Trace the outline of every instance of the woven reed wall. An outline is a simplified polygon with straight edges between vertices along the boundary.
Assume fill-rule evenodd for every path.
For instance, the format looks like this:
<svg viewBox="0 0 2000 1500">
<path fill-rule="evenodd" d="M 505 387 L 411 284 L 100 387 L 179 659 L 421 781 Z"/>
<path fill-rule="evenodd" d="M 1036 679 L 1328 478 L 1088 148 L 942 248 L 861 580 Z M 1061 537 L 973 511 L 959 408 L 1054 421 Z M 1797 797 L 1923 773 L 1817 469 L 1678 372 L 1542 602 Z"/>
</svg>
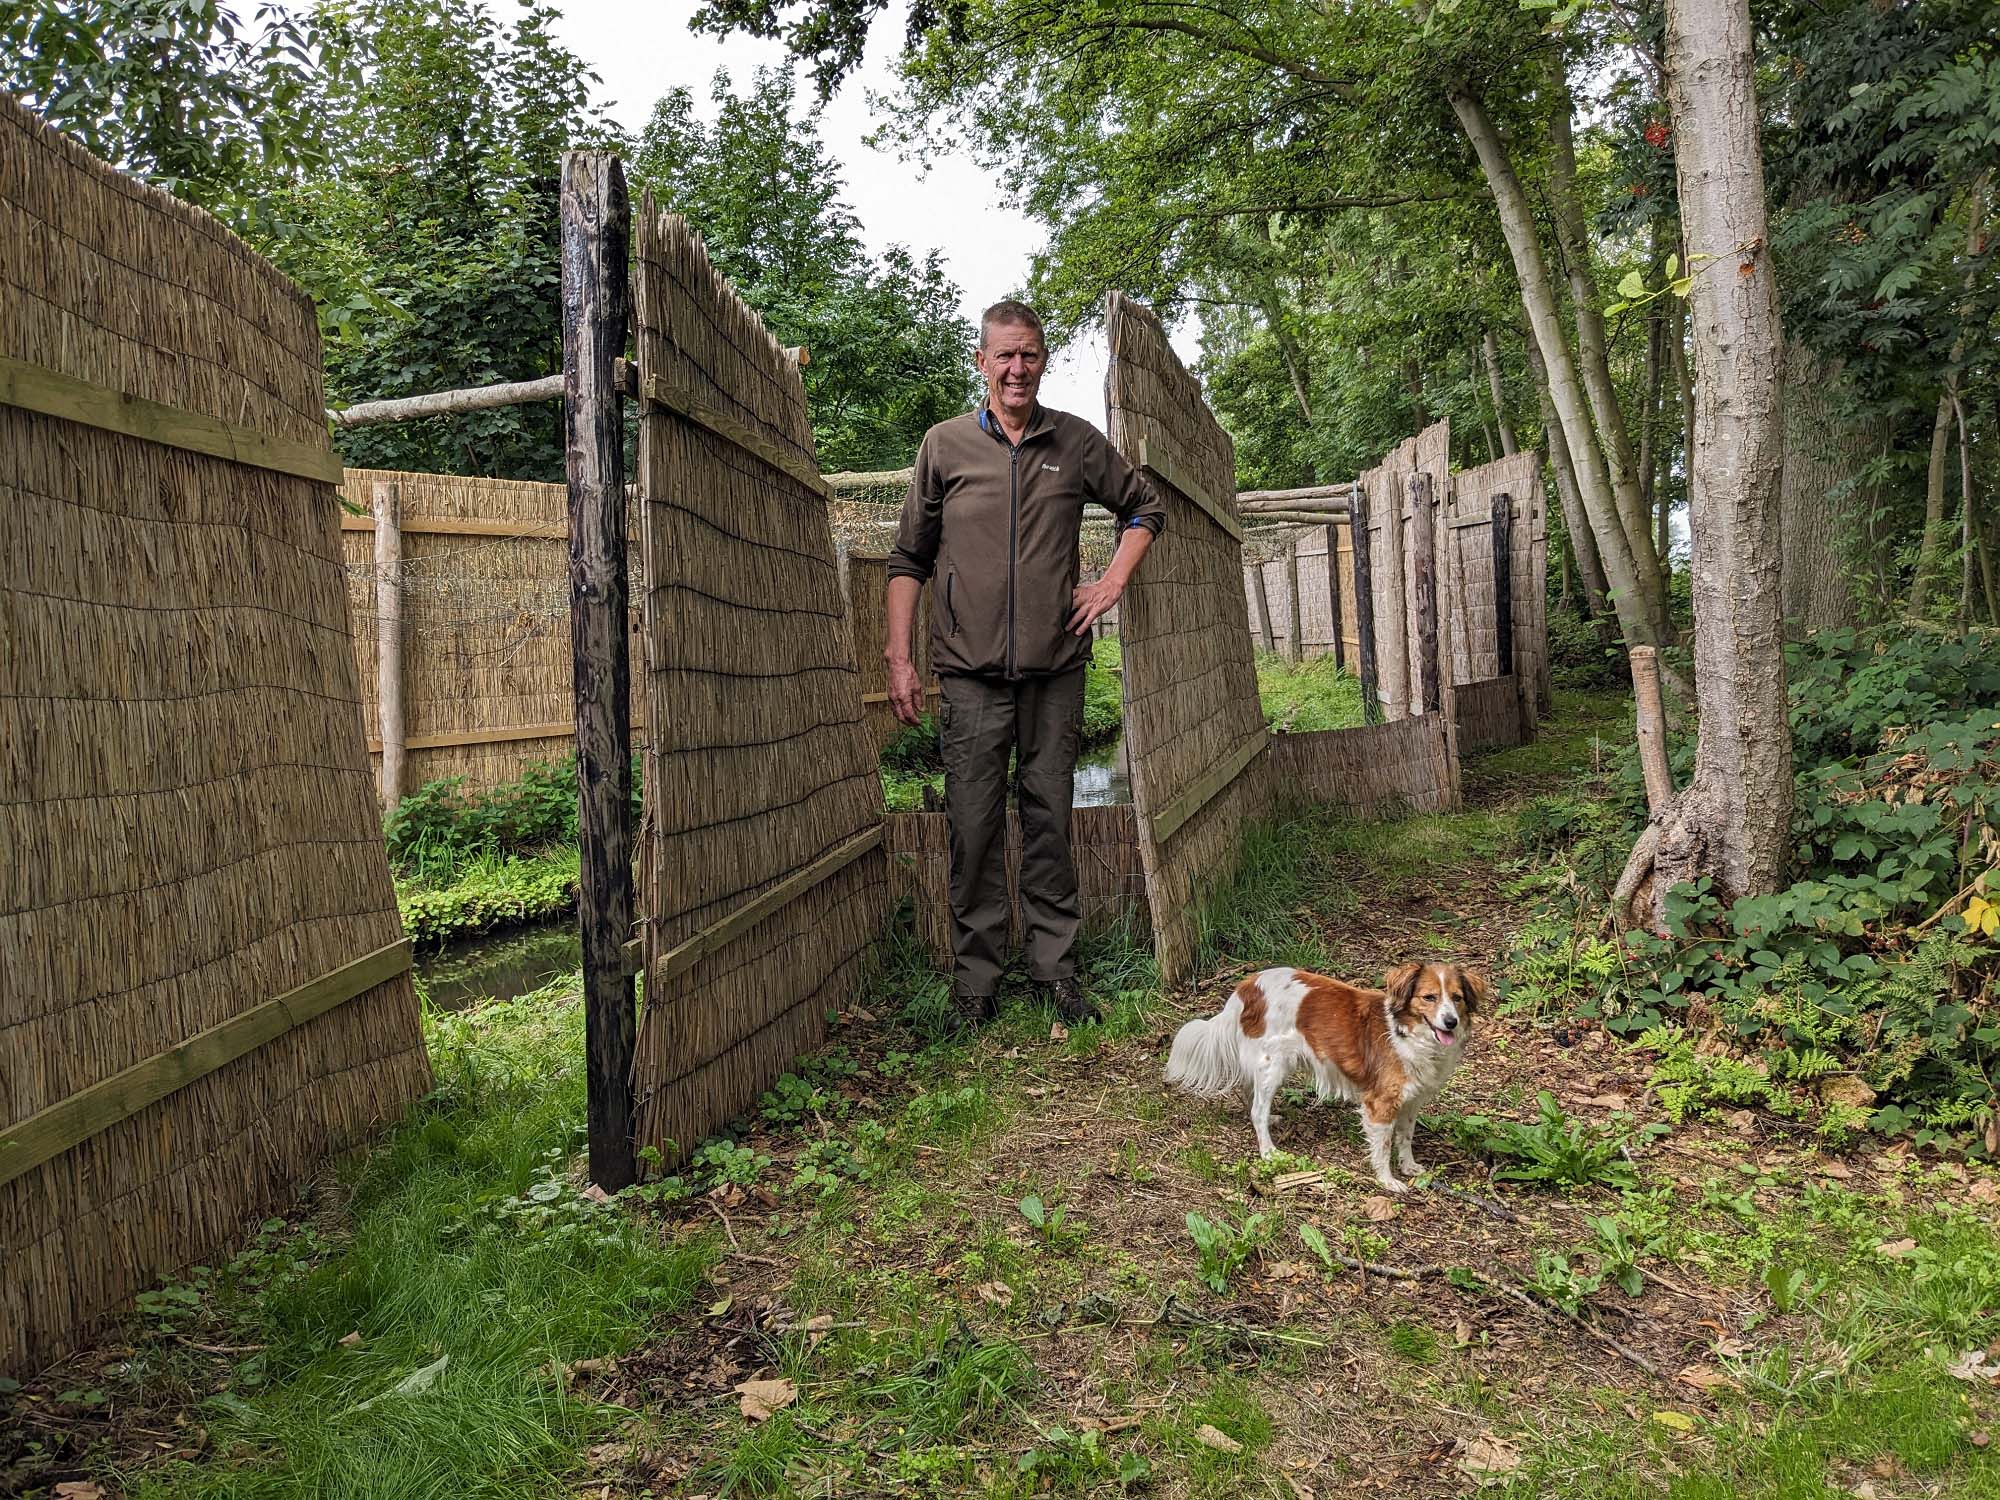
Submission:
<svg viewBox="0 0 2000 1500">
<path fill-rule="evenodd" d="M 1286 800 L 1332 805 L 1355 818 L 1392 817 L 1403 811 L 1440 811 L 1458 805 L 1458 780 L 1448 718 L 1435 713 L 1372 726 L 1275 736 L 1267 755 L 1273 779 Z"/>
<path fill-rule="evenodd" d="M 1128 804 L 1072 808 L 1069 826 L 1085 926 L 1126 918 L 1147 923 L 1146 887 L 1134 809 Z M 916 936 L 942 966 L 952 959 L 949 893 L 949 832 L 945 813 L 890 813 L 884 828 L 889 857 L 889 892 L 893 903 L 910 902 Z M 1021 940 L 1018 886 L 1021 835 L 1017 818 L 1010 808 L 1007 849 L 1008 880 L 1015 899 L 1010 930 L 1012 942 Z"/>
<path fill-rule="evenodd" d="M 1121 602 L 1125 699 L 1125 734 L 1159 969 L 1167 984 L 1184 978 L 1193 960 L 1198 905 L 1205 894 L 1235 871 L 1243 823 L 1266 813 L 1272 801 L 1266 754 L 1259 756 L 1165 841 L 1153 836 L 1154 821 L 1231 756 L 1264 735 L 1243 584 L 1242 546 L 1202 509 L 1157 479 L 1169 519 Z M 1152 312 L 1116 293 L 1106 316 L 1110 358 L 1106 382 L 1110 438 L 1130 462 L 1139 463 L 1143 447 L 1163 452 L 1233 516 L 1235 509 L 1233 443 L 1207 408 L 1196 380 L 1183 368 Z"/>
<path fill-rule="evenodd" d="M 1374 627 L 1376 638 L 1377 697 L 1385 721 L 1393 722 L 1408 717 L 1413 686 L 1404 628 L 1407 592 L 1404 539 L 1407 479 L 1416 467 L 1416 439 L 1407 439 L 1386 455 L 1381 464 L 1362 473 L 1356 483 L 1366 493 Z"/>
<path fill-rule="evenodd" d="M 402 530 L 401 598 L 407 793 L 444 777 L 463 776 L 467 790 L 513 782 L 531 763 L 563 759 L 574 747 L 566 486 L 529 481 L 348 469 L 341 490 L 346 501 L 373 511 L 378 484 L 394 484 Z M 341 529 L 364 727 L 373 760 L 379 769 L 377 582 L 372 519 L 342 512 Z M 426 522 L 472 522 L 519 530 L 517 535 L 469 535 L 427 532 Z M 628 597 L 643 598 L 643 578 L 633 577 Z M 633 660 L 640 660 L 635 602 Z M 628 517 L 628 535 L 636 535 L 637 506 Z M 635 695 L 634 722 L 645 718 Z M 429 739 L 470 743 L 424 744 Z"/>
<path fill-rule="evenodd" d="M 883 808 L 875 754 L 863 730 L 856 664 L 824 492 L 671 408 L 648 402 L 641 420 L 638 472 L 646 590 L 641 644 L 647 717 L 640 899 L 648 974 L 665 951 L 722 920 L 771 887 L 880 824 Z M 826 1011 L 849 997 L 888 911 L 884 857 L 878 848 L 818 882 L 669 982 L 648 984 L 635 1065 L 640 1144 L 685 1150 L 756 1097 L 793 1059 L 823 1038 Z M 662 380 L 809 473 L 818 470 L 799 371 L 715 269 L 699 239 L 680 217 L 657 212 L 648 193 L 634 215 L 634 319 L 641 388 Z"/>
<path fill-rule="evenodd" d="M 1253 581 L 1258 569 L 1262 571 L 1272 615 L 1274 637 L 1280 650 L 1289 650 L 1291 571 L 1283 552 L 1286 544 L 1297 544 L 1302 655 L 1308 657 L 1330 653 L 1334 646 L 1333 582 L 1329 575 L 1329 533 L 1333 537 L 1334 565 L 1339 571 L 1341 658 L 1352 669 L 1358 661 L 1359 643 L 1355 597 L 1353 550 L 1348 522 L 1326 525 L 1302 525 L 1260 529 L 1253 534 L 1258 547 L 1247 547 L 1244 584 L 1253 642 L 1262 644 Z"/>
<path fill-rule="evenodd" d="M 332 487 L 0 405 L 0 850 L 0 1130 L 401 937 L 357 709 Z M 401 975 L 282 1035 L 0 1187 L 0 1370 L 22 1375 L 72 1346 L 93 1321 L 160 1276 L 216 1254 L 332 1152 L 354 1145 L 429 1085 L 411 982 Z M 0 353 L 105 387 L 317 447 L 326 445 L 316 316 L 305 295 L 206 215 L 105 166 L 0 94 Z"/>
<path fill-rule="evenodd" d="M 1523 743 L 1529 737 L 1524 731 L 1519 681 L 1513 673 L 1459 684 L 1455 689 L 1455 716 L 1460 754 L 1470 754 L 1506 748 Z"/>
<path fill-rule="evenodd" d="M 887 556 L 852 553 L 846 557 L 846 600 L 864 724 L 870 745 L 878 752 L 905 731 L 888 704 L 888 674 L 884 656 Z M 922 590 L 919 599 L 913 660 L 921 679 L 926 683 L 925 711 L 935 714 L 940 688 L 930 668 L 929 588 Z"/>
</svg>

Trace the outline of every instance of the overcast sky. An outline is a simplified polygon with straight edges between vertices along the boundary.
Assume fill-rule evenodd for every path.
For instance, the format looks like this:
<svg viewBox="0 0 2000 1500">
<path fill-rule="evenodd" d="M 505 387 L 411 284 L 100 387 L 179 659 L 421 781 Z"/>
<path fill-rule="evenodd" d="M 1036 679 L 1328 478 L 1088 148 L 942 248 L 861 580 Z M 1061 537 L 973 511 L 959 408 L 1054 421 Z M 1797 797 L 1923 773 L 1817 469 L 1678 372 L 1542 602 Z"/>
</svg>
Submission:
<svg viewBox="0 0 2000 1500">
<path fill-rule="evenodd" d="M 864 144 L 876 122 L 869 117 L 865 93 L 893 89 L 892 59 L 900 46 L 904 7 L 894 3 L 877 18 L 863 67 L 845 83 L 822 117 L 822 137 L 841 168 L 847 200 L 872 251 L 900 242 L 920 252 L 940 249 L 969 319 L 994 300 L 1022 290 L 1031 256 L 1046 239 L 1039 226 L 1002 207 L 993 183 L 960 151 L 931 161 L 928 170 Z M 556 0 L 564 15 L 556 36 L 603 77 L 599 99 L 612 102 L 613 118 L 634 135 L 644 126 L 657 99 L 676 86 L 689 86 L 704 117 L 712 117 L 709 84 L 717 69 L 728 69 L 740 92 L 757 66 L 785 60 L 781 46 L 738 35 L 723 40 L 687 31 L 693 0 Z M 1085 336 L 1053 363 L 1041 391 L 1046 404 L 1104 423 L 1102 336 Z M 1199 347 L 1191 325 L 1174 339 L 1184 359 L 1192 362 Z M 813 85 L 802 75 L 800 92 L 809 103 Z"/>
</svg>

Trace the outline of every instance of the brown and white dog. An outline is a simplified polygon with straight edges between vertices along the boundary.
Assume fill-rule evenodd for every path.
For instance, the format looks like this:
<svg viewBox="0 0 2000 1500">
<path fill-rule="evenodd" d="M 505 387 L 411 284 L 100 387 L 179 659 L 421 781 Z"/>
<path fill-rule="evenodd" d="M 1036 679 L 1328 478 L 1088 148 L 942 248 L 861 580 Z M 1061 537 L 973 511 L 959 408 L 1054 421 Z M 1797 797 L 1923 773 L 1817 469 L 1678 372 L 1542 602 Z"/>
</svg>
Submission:
<svg viewBox="0 0 2000 1500">
<path fill-rule="evenodd" d="M 1277 1092 L 1297 1069 L 1311 1067 L 1321 1100 L 1337 1096 L 1359 1106 L 1374 1174 L 1388 1191 L 1407 1191 L 1406 1177 L 1422 1170 L 1413 1155 L 1413 1133 L 1420 1112 L 1431 1104 L 1463 1059 L 1473 1013 L 1490 998 L 1484 978 L 1453 965 L 1408 963 L 1385 973 L 1383 990 L 1362 989 L 1296 968 L 1271 968 L 1243 980 L 1217 1016 L 1187 1022 L 1176 1036 L 1165 1072 L 1166 1080 L 1200 1096 L 1216 1097 L 1251 1091 L 1251 1118 L 1262 1157 L 1274 1154 L 1269 1115 Z"/>
</svg>

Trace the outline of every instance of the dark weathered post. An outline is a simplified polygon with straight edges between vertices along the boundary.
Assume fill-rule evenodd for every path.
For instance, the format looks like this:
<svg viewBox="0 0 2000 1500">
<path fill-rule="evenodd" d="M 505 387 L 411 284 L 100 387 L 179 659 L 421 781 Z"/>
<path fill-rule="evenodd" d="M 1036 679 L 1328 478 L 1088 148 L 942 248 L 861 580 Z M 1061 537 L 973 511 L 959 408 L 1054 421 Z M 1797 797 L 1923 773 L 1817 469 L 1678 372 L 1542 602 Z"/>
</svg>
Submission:
<svg viewBox="0 0 2000 1500">
<path fill-rule="evenodd" d="M 579 901 L 587 1039 L 589 1172 L 597 1185 L 613 1192 L 634 1182 L 632 1069 L 635 1041 L 634 985 L 624 969 L 622 946 L 630 934 L 633 902 L 630 814 L 630 696 L 625 504 L 620 387 L 614 370 L 626 341 L 629 214 L 623 166 L 613 153 L 570 151 L 563 156 L 560 194 L 563 379 L 581 860 Z"/>
<path fill-rule="evenodd" d="M 1408 477 L 1411 513 L 1408 543 L 1411 550 L 1419 661 L 1419 699 L 1423 712 L 1439 712 L 1442 708 L 1442 688 L 1438 652 L 1438 609 L 1436 567 L 1436 518 L 1429 474 L 1420 470 Z"/>
<path fill-rule="evenodd" d="M 1513 634 L 1511 565 L 1512 507 L 1511 496 L 1504 491 L 1493 497 L 1491 517 L 1495 622 L 1497 662 L 1496 675 L 1509 675 L 1515 671 Z"/>
<path fill-rule="evenodd" d="M 381 749 L 379 794 L 384 814 L 393 812 L 402 798 L 406 747 L 403 676 L 400 499 L 398 484 L 380 480 L 372 486 L 373 543 L 375 576 L 378 727 Z"/>
<path fill-rule="evenodd" d="M 1275 638 L 1263 562 L 1252 563 L 1252 586 L 1257 609 L 1257 621 L 1263 650 L 1268 653 L 1275 652 Z"/>
<path fill-rule="evenodd" d="M 1336 668 L 1345 668 L 1343 616 L 1343 593 L 1341 585 L 1339 557 L 1339 527 L 1337 523 L 1329 523 L 1325 528 L 1329 604 L 1332 623 L 1332 651 Z"/>
<path fill-rule="evenodd" d="M 1303 661 L 1303 619 L 1298 556 L 1298 542 L 1295 536 L 1287 545 L 1285 559 L 1289 595 L 1287 623 L 1288 629 L 1286 654 L 1293 663 Z"/>
<path fill-rule="evenodd" d="M 1355 566 L 1358 671 L 1362 688 L 1364 722 L 1371 725 L 1381 722 L 1382 713 L 1378 687 L 1372 570 L 1369 530 L 1369 501 L 1365 483 L 1356 480 L 1349 517 Z"/>
</svg>

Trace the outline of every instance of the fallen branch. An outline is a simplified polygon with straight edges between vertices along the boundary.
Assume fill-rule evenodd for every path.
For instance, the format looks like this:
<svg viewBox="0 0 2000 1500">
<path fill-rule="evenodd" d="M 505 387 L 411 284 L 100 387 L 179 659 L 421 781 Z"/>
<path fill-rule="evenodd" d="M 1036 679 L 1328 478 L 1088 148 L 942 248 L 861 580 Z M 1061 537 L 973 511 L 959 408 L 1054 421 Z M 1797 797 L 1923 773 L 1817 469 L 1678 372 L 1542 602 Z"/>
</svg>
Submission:
<svg viewBox="0 0 2000 1500">
<path fill-rule="evenodd" d="M 1583 1318 L 1558 1304 L 1533 1295 L 1526 1289 L 1489 1280 L 1487 1284 L 1495 1291 L 1536 1312 L 1571 1323 L 1599 1342 L 1656 1379 L 1664 1380 L 1662 1373 L 1649 1359 L 1633 1350 Z"/>
<path fill-rule="evenodd" d="M 1446 1183 L 1433 1183 L 1428 1186 L 1431 1191 L 1440 1192 L 1469 1203 L 1490 1215 L 1516 1225 L 1522 1222 L 1519 1215 L 1498 1202 Z"/>
</svg>

